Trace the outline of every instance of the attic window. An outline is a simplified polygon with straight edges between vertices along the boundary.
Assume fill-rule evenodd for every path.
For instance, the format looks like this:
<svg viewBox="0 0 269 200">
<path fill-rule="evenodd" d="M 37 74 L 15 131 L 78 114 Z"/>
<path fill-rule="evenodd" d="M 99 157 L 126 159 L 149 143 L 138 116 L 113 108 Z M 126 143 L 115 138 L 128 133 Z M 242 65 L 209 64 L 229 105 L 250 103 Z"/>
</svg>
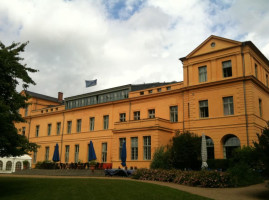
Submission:
<svg viewBox="0 0 269 200">
<path fill-rule="evenodd" d="M 215 45 L 215 42 L 212 42 L 211 45 L 212 48 L 215 47 L 216 43 Z"/>
</svg>

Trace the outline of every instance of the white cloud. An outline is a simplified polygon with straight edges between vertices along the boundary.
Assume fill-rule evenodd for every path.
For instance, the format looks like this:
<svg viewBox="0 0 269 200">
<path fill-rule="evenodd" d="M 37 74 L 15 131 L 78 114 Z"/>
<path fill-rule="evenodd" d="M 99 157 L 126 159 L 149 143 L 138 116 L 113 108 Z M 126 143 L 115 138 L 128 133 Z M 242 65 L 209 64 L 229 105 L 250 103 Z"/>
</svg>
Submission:
<svg viewBox="0 0 269 200">
<path fill-rule="evenodd" d="M 187 1 L 161 0 L 149 0 L 142 3 L 139 8 L 136 0 L 129 0 L 125 2 L 125 7 L 119 10 L 119 19 L 111 17 L 111 10 L 118 1 L 108 1 L 106 6 L 102 0 L 97 1 L 77 0 L 72 1 L 54 0 L 49 1 L 29 0 L 19 1 L 0 0 L 0 39 L 7 45 L 14 41 L 30 41 L 23 56 L 29 67 L 37 68 L 41 71 L 31 75 L 36 82 L 37 86 L 31 86 L 29 90 L 56 97 L 57 91 L 63 91 L 65 97 L 126 84 L 135 83 L 173 81 L 179 81 L 183 80 L 182 66 L 178 58 L 185 56 L 212 34 L 240 40 L 252 40 L 268 56 L 269 37 L 266 33 L 267 23 L 269 19 L 267 1 L 228 1 L 223 4 L 219 4 L 209 1 L 191 0 Z M 98 78 L 97 86 L 86 89 L 84 80 Z"/>
</svg>

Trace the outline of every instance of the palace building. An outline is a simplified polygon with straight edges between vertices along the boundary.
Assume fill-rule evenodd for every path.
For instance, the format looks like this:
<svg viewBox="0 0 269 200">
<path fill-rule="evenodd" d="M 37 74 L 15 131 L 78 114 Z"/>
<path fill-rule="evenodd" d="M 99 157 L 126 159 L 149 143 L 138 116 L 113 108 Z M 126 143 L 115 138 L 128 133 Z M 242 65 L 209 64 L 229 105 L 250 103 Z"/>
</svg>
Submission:
<svg viewBox="0 0 269 200">
<path fill-rule="evenodd" d="M 126 141 L 127 157 L 126 162 L 128 167 L 149 167 L 155 151 L 158 147 L 167 145 L 177 132 L 189 131 L 200 135 L 204 133 L 207 139 L 208 158 L 229 158 L 234 148 L 251 145 L 257 138 L 256 133 L 260 134 L 269 119 L 269 61 L 251 41 L 240 42 L 212 35 L 185 57 L 179 59 L 183 62 L 184 81 L 179 82 L 152 83 L 136 85 L 131 84 L 99 91 L 70 97 L 63 99 L 63 93 L 58 93 L 58 99 L 33 92 L 26 91 L 31 97 L 29 101 L 30 105 L 25 109 L 20 110 L 21 115 L 26 119 L 27 123 L 20 123 L 16 124 L 20 134 L 24 135 L 32 142 L 37 143 L 40 147 L 37 152 L 32 153 L 32 165 L 39 161 L 52 160 L 55 144 L 59 143 L 60 163 L 88 162 L 88 145 L 92 140 L 98 162 L 117 169 L 121 165 L 120 155 L 123 142 Z"/>
</svg>

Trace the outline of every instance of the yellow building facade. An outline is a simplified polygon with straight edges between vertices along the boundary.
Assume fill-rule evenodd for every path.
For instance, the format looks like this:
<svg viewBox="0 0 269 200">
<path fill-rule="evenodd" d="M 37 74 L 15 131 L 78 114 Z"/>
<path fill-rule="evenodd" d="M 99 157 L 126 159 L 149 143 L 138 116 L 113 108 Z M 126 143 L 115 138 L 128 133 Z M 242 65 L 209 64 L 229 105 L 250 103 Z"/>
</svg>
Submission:
<svg viewBox="0 0 269 200">
<path fill-rule="evenodd" d="M 180 82 L 160 83 L 153 83 L 137 85 L 128 85 L 66 98 L 62 102 L 62 93 L 59 93 L 58 99 L 31 92 L 27 92 L 33 97 L 29 101 L 30 105 L 25 109 L 19 110 L 28 122 L 16 124 L 20 134 L 24 134 L 31 141 L 40 145 L 38 152 L 32 153 L 33 165 L 38 161 L 51 160 L 53 155 L 55 144 L 59 144 L 61 163 L 88 162 L 88 146 L 91 140 L 94 146 L 98 162 L 114 168 L 121 166 L 120 154 L 123 141 L 126 141 L 127 153 L 127 167 L 149 167 L 155 151 L 158 147 L 168 145 L 176 132 L 190 131 L 199 135 L 203 133 L 207 136 L 208 158 L 229 158 L 233 149 L 239 146 L 252 145 L 257 138 L 256 133 L 260 134 L 269 119 L 269 61 L 251 41 L 241 42 L 215 36 L 211 36 L 186 56 L 180 59 L 183 64 L 184 76 L 184 81 Z"/>
</svg>

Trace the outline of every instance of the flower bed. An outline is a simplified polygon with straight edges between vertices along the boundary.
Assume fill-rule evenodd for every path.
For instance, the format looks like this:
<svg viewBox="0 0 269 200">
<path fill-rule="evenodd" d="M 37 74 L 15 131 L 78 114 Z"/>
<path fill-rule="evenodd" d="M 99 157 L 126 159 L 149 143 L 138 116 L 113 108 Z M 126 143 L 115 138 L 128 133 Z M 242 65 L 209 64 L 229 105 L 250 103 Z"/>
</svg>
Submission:
<svg viewBox="0 0 269 200">
<path fill-rule="evenodd" d="M 156 181 L 171 182 L 184 185 L 205 187 L 216 188 L 231 187 L 233 186 L 230 175 L 228 173 L 215 171 L 208 171 L 204 170 L 200 171 L 184 171 L 178 170 L 172 169 L 174 170 L 152 169 L 138 169 L 133 173 L 132 178 L 136 179 Z"/>
</svg>

